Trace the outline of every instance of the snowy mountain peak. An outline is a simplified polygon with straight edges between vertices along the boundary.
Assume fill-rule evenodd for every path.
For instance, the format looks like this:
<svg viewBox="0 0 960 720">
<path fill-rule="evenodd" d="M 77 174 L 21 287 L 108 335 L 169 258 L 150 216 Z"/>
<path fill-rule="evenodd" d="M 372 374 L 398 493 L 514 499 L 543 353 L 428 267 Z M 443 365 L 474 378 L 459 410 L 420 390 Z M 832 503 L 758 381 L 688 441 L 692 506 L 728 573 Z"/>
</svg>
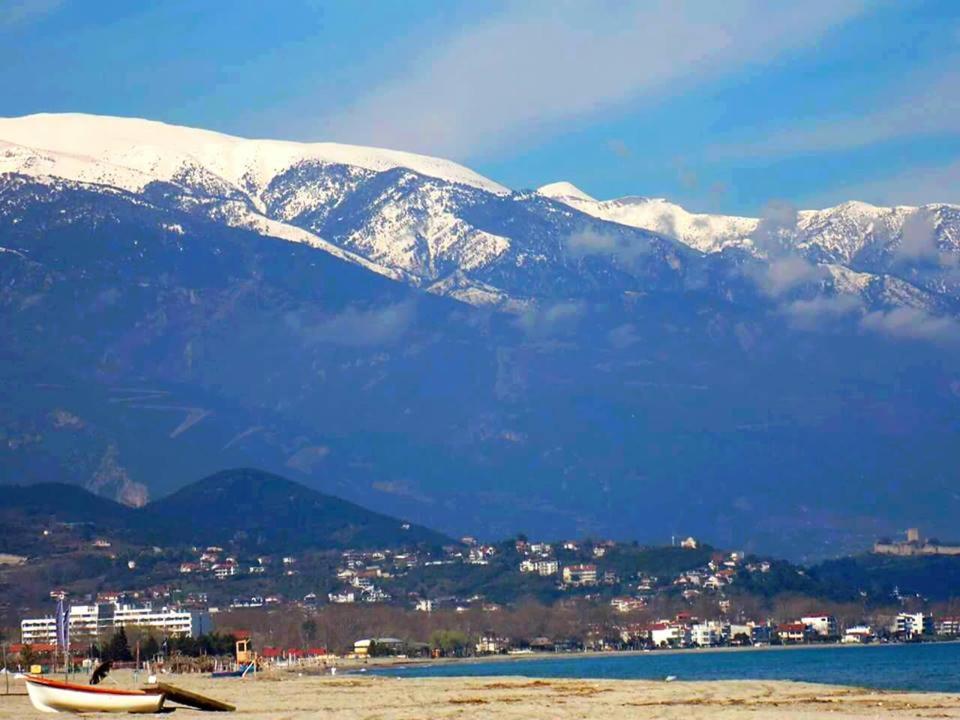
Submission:
<svg viewBox="0 0 960 720">
<path fill-rule="evenodd" d="M 251 140 L 215 132 L 142 119 L 80 114 L 37 114 L 26 116 L 0 119 L 0 140 L 61 157 L 64 161 L 85 159 L 102 163 L 158 180 L 169 180 L 184 169 L 198 167 L 231 185 L 264 188 L 278 174 L 304 161 L 315 161 L 352 166 L 379 172 L 396 168 L 406 168 L 422 175 L 474 187 L 497 194 L 507 194 L 509 190 L 463 166 L 447 160 L 398 151 L 333 143 L 307 143 L 273 140 Z"/>
<path fill-rule="evenodd" d="M 590 196 L 571 183 L 566 181 L 561 181 L 544 185 L 537 189 L 537 193 L 548 198 L 559 200 L 573 200 L 591 202 L 597 202 L 594 198 Z"/>
</svg>

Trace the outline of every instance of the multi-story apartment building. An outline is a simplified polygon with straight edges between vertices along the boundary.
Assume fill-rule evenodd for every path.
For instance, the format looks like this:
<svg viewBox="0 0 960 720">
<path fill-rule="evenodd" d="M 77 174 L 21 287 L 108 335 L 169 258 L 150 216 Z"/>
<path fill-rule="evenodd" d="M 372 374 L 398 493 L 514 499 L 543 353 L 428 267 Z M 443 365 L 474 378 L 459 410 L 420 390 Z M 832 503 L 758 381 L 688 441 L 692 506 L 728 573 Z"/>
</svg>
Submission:
<svg viewBox="0 0 960 720">
<path fill-rule="evenodd" d="M 572 586 L 585 586 L 597 584 L 597 569 L 595 565 L 589 564 L 577 564 L 563 567 L 563 580 L 564 584 Z"/>
<path fill-rule="evenodd" d="M 70 608 L 69 625 L 72 645 L 108 639 L 118 627 L 139 627 L 155 629 L 165 636 L 197 636 L 213 630 L 210 616 L 206 612 L 180 610 L 167 608 L 155 609 L 148 605 L 139 606 L 110 603 L 103 603 L 95 605 L 75 605 Z M 23 644 L 56 643 L 56 620 L 52 617 L 25 619 L 21 621 L 21 636 Z"/>
<path fill-rule="evenodd" d="M 921 612 L 922 613 L 902 613 L 898 614 L 891 628 L 891 632 L 897 636 L 904 639 L 911 639 L 926 635 L 931 635 L 934 630 L 934 621 L 932 616 Z"/>
<path fill-rule="evenodd" d="M 835 617 L 830 615 L 813 615 L 801 617 L 801 622 L 809 628 L 813 636 L 823 639 L 839 637 L 840 633 L 838 623 Z"/>
</svg>

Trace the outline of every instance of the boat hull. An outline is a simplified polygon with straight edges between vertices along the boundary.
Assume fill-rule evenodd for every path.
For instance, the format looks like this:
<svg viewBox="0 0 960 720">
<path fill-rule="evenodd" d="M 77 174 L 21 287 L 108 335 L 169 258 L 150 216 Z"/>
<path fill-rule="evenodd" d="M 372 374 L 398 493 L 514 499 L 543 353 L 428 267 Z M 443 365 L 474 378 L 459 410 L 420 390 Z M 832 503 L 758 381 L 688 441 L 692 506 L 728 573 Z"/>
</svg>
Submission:
<svg viewBox="0 0 960 720">
<path fill-rule="evenodd" d="M 154 694 L 141 691 L 131 691 L 80 685 L 35 677 L 25 677 L 27 689 L 32 705 L 39 711 L 49 713 L 62 712 L 72 712 L 76 713 L 97 712 L 156 713 L 162 709 L 164 698 L 163 694 Z"/>
</svg>

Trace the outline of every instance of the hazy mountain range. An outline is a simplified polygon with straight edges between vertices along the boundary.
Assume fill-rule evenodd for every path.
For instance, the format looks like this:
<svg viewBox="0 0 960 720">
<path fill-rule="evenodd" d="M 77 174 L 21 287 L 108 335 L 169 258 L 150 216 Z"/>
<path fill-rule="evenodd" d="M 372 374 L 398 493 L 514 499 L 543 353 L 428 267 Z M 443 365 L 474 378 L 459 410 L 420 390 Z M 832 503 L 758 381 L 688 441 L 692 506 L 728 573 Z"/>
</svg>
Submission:
<svg viewBox="0 0 960 720">
<path fill-rule="evenodd" d="M 516 531 L 661 539 L 672 533 L 702 533 L 721 546 L 761 546 L 794 557 L 858 548 L 878 534 L 919 523 L 946 535 L 958 508 L 956 424 L 960 405 L 960 206 L 879 208 L 855 202 L 812 212 L 772 204 L 760 219 L 695 214 L 659 198 L 594 200 L 567 182 L 516 192 L 446 160 L 362 147 L 249 140 L 146 121 L 78 115 L 42 115 L 0 120 L 0 466 L 9 481 L 65 480 L 136 505 L 224 467 L 248 464 L 285 472 L 316 487 L 448 532 L 497 536 Z"/>
</svg>

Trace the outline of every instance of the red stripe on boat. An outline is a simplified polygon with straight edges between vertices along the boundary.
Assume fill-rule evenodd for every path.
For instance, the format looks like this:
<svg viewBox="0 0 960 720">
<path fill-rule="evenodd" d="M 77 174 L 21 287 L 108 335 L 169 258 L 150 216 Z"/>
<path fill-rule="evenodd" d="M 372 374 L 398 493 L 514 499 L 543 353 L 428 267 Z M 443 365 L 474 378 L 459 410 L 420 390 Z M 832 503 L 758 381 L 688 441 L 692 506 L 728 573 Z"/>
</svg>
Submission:
<svg viewBox="0 0 960 720">
<path fill-rule="evenodd" d="M 139 696 L 149 694 L 141 690 L 128 690 L 76 684 L 35 676 L 28 675 L 24 677 L 26 681 L 49 687 L 72 691 L 100 694 L 133 696 Z"/>
</svg>

